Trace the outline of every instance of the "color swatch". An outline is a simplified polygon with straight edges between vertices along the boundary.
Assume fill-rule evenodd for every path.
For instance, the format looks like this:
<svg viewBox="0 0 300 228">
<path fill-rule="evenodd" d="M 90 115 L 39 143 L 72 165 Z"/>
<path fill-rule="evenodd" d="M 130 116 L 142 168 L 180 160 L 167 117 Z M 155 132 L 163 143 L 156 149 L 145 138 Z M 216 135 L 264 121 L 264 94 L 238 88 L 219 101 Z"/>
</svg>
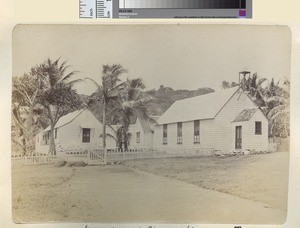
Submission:
<svg viewBox="0 0 300 228">
<path fill-rule="evenodd" d="M 245 9 L 246 7 L 246 0 L 119 0 L 119 8 L 141 8 L 139 9 L 146 8 L 158 8 L 163 8 L 165 9 L 170 8 L 175 9 L 173 8 L 184 9 Z"/>
</svg>

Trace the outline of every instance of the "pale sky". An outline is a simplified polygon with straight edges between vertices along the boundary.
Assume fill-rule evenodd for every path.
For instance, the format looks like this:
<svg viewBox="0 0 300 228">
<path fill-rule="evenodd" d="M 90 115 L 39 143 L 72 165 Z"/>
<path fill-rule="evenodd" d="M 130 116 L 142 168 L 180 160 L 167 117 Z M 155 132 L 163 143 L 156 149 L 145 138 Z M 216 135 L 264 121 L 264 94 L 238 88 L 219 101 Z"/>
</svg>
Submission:
<svg viewBox="0 0 300 228">
<path fill-rule="evenodd" d="M 278 79 L 290 76 L 291 35 L 288 28 L 281 26 L 245 26 L 237 25 L 233 26 L 215 25 L 135 25 L 128 26 L 110 25 L 96 26 L 78 25 L 19 25 L 13 31 L 13 76 L 20 76 L 24 73 L 29 71 L 31 67 L 42 62 L 48 58 L 55 59 L 59 57 L 72 65 L 71 70 L 78 70 L 77 78 L 91 77 L 99 81 L 103 64 L 120 63 L 129 73 L 123 77 L 135 78 L 141 77 L 146 85 L 147 89 L 157 88 L 161 85 L 169 86 L 175 89 L 195 89 L 203 87 L 210 87 L 216 90 L 220 89 L 223 80 L 232 81 L 238 81 L 238 72 L 245 70 L 257 72 L 259 76 Z M 77 86 L 78 92 L 88 94 L 92 93 L 94 88 L 88 83 Z"/>
</svg>

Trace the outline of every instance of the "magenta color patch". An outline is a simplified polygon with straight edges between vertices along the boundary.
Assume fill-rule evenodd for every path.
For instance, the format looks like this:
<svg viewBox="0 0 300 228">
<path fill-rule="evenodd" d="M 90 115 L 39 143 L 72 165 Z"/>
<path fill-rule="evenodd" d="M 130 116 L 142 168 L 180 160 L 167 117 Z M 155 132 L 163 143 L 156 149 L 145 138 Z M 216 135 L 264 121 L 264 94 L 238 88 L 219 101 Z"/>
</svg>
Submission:
<svg viewBox="0 0 300 228">
<path fill-rule="evenodd" d="M 239 17 L 246 17 L 246 10 L 239 10 Z"/>
</svg>

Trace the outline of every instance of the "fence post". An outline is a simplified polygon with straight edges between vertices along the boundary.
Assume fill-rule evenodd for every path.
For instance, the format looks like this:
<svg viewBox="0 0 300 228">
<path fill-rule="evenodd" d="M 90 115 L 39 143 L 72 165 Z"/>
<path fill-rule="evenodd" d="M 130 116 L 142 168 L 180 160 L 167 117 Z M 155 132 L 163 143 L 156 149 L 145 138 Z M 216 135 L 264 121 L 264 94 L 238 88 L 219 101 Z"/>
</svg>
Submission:
<svg viewBox="0 0 300 228">
<path fill-rule="evenodd" d="M 87 163 L 90 164 L 90 147 L 88 150 L 87 159 Z"/>
<path fill-rule="evenodd" d="M 107 164 L 107 150 L 106 146 L 103 150 L 104 156 L 103 155 L 104 159 L 104 164 Z"/>
</svg>

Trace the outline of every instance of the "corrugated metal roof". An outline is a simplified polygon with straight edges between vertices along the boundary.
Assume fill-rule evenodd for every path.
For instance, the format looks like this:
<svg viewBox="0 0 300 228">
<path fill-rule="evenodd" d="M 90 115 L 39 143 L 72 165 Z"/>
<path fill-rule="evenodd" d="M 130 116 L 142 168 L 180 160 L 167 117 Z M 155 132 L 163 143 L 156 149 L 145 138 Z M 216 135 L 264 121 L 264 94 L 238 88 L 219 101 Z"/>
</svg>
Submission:
<svg viewBox="0 0 300 228">
<path fill-rule="evenodd" d="M 55 126 L 55 128 L 58 128 L 69 123 L 73 120 L 86 109 L 80 109 L 82 110 L 78 110 L 67 114 L 61 117 L 58 121 Z M 45 131 L 49 131 L 51 129 L 49 124 L 49 126 L 48 127 L 43 130 Z"/>
<path fill-rule="evenodd" d="M 174 103 L 158 120 L 158 124 L 165 124 L 170 123 L 183 122 L 195 120 L 208 119 L 214 118 L 226 103 L 235 93 L 238 89 L 238 87 L 234 87 L 229 89 L 223 90 L 190 98 L 179 100 Z"/>
<path fill-rule="evenodd" d="M 259 109 L 257 108 L 253 108 L 251 109 L 245 109 L 240 112 L 235 118 L 232 122 L 238 122 L 245 121 L 249 121 L 256 112 Z"/>
</svg>

